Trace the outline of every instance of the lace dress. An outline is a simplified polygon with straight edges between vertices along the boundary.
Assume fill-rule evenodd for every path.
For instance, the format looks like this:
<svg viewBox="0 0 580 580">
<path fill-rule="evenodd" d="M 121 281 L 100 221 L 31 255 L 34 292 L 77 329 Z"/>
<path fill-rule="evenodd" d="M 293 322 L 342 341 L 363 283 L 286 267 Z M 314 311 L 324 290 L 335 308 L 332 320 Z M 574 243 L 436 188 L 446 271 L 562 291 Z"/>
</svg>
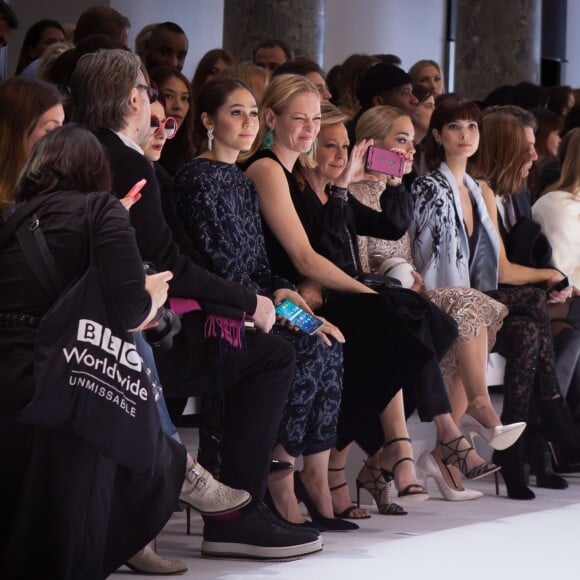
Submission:
<svg viewBox="0 0 580 580">
<path fill-rule="evenodd" d="M 447 352 L 440 364 L 445 382 L 448 388 L 457 370 L 457 344 L 471 340 L 478 335 L 482 328 L 487 327 L 489 353 L 495 343 L 496 336 L 508 311 L 504 305 L 474 289 L 463 287 L 448 287 L 427 291 L 428 298 L 456 321 L 459 331 L 458 340 Z M 401 257 L 412 263 L 410 238 L 407 232 L 403 237 L 395 241 L 363 236 L 358 236 L 358 241 L 361 263 L 364 271 L 375 272 L 385 259 L 393 257 Z M 380 196 L 385 188 L 385 182 L 361 182 L 350 185 L 349 191 L 358 201 L 380 212 Z"/>
</svg>

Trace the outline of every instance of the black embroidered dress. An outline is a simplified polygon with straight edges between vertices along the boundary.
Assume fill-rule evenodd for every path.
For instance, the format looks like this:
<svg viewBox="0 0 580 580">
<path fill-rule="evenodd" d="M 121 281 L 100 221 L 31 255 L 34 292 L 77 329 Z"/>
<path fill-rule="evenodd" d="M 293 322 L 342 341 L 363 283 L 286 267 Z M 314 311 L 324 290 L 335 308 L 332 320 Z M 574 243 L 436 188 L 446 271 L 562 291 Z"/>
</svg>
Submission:
<svg viewBox="0 0 580 580">
<path fill-rule="evenodd" d="M 385 443 L 379 415 L 399 389 L 404 387 L 406 404 L 418 408 L 421 419 L 427 421 L 436 415 L 451 411 L 438 364 L 457 336 L 456 324 L 414 291 L 392 288 L 378 294 L 346 293 L 329 291 L 320 314 L 339 327 L 345 336 L 344 355 L 344 387 L 339 419 L 337 448 L 342 448 L 354 440 L 371 456 Z M 365 207 L 350 196 L 348 200 L 331 199 L 324 206 L 309 187 L 302 190 L 293 174 L 286 170 L 271 150 L 260 150 L 246 164 L 267 156 L 280 164 L 284 171 L 295 208 L 313 248 L 350 275 L 357 274 L 360 261 L 355 235 L 351 247 L 346 230 L 360 229 L 366 235 L 377 235 L 388 227 L 392 237 L 400 237 L 406 230 L 412 215 L 410 198 L 405 202 L 402 190 L 385 199 L 390 208 L 381 215 Z M 302 278 L 275 235 L 263 220 L 267 251 L 273 270 L 298 283 Z M 351 251 L 355 254 L 349 262 Z"/>
</svg>

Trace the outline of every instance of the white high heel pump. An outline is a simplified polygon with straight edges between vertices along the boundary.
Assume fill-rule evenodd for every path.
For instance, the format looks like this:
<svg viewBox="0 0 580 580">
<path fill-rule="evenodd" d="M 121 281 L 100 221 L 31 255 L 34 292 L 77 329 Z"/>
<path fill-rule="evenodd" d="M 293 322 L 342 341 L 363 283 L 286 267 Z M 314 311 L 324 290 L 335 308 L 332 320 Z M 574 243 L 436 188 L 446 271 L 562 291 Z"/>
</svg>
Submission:
<svg viewBox="0 0 580 580">
<path fill-rule="evenodd" d="M 471 416 L 466 414 L 463 418 L 461 424 L 461 429 L 465 432 L 472 438 L 476 435 L 482 437 L 494 450 L 505 450 L 516 442 L 523 432 L 526 426 L 526 422 L 518 422 L 506 425 L 502 425 L 488 428 L 484 426 Z"/>
<path fill-rule="evenodd" d="M 425 490 L 427 485 L 427 479 L 430 477 L 435 481 L 444 499 L 448 501 L 468 501 L 477 499 L 483 496 L 482 492 L 475 490 L 466 488 L 462 490 L 455 489 L 448 485 L 443 476 L 436 461 L 429 452 L 424 452 L 418 459 L 416 463 L 417 469 L 423 476 Z"/>
</svg>

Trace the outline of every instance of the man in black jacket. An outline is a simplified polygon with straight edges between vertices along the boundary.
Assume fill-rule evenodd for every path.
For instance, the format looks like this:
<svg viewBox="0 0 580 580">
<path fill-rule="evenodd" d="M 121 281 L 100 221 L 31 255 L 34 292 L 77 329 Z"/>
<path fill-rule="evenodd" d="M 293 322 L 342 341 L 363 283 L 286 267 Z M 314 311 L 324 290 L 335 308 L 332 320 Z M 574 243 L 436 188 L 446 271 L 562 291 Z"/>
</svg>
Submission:
<svg viewBox="0 0 580 580">
<path fill-rule="evenodd" d="M 222 481 L 230 486 L 248 490 L 255 499 L 234 519 L 205 518 L 202 553 L 215 557 L 232 556 L 270 559 L 295 557 L 320 550 L 322 546 L 319 534 L 311 530 L 301 530 L 281 524 L 262 504 L 269 467 L 270 453 L 276 438 L 282 410 L 293 375 L 294 354 L 287 341 L 268 334 L 275 320 L 272 302 L 268 298 L 255 295 L 238 284 L 221 279 L 198 265 L 180 251 L 163 216 L 159 189 L 152 167 L 145 159 L 141 147 L 150 132 L 150 99 L 153 95 L 138 57 L 122 50 L 110 50 L 82 56 L 72 78 L 73 120 L 83 123 L 95 132 L 109 154 L 113 174 L 115 194 L 122 198 L 138 180 L 147 179 L 141 199 L 131 210 L 131 220 L 143 260 L 154 263 L 158 270 L 173 271 L 170 296 L 206 301 L 243 311 L 253 318 L 258 331 L 246 333 L 246 349 L 237 355 L 235 361 L 221 360 L 221 387 L 224 393 L 224 427 Z"/>
</svg>

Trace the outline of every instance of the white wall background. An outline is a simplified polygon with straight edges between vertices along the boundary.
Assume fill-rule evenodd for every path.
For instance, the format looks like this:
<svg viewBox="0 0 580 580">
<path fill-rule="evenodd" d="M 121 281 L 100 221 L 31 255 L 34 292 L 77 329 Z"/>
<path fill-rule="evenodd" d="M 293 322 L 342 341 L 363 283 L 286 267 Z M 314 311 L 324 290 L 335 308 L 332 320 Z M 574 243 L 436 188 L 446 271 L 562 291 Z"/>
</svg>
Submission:
<svg viewBox="0 0 580 580">
<path fill-rule="evenodd" d="M 14 74 L 24 37 L 29 27 L 36 22 L 42 19 L 53 19 L 62 23 L 69 22 L 75 22 L 83 11 L 92 5 L 105 5 L 109 2 L 94 0 L 53 0 L 49 2 L 45 0 L 10 0 L 10 4 L 19 19 L 19 29 L 14 31 L 8 48 L 8 77 Z"/>
<path fill-rule="evenodd" d="M 183 28 L 189 40 L 189 51 L 183 70 L 184 75 L 191 79 L 199 60 L 208 50 L 221 47 L 223 40 L 223 22 L 224 0 L 165 0 L 161 2 L 157 0 L 111 0 L 110 5 L 114 9 L 128 17 L 131 23 L 129 38 L 129 46 L 134 49 L 134 40 L 139 31 L 147 24 L 168 21 L 173 21 Z"/>
<path fill-rule="evenodd" d="M 444 51 L 445 0 L 326 0 L 326 12 L 324 58 L 324 68 L 328 70 L 354 52 L 379 53 L 394 53 L 401 56 L 405 70 L 419 59 L 430 57 L 442 63 Z M 208 50 L 222 45 L 224 0 L 109 0 L 11 0 L 11 4 L 17 13 L 21 24 L 19 30 L 14 32 L 8 51 L 8 75 L 13 74 L 24 35 L 29 26 L 43 18 L 52 18 L 62 22 L 75 20 L 84 9 L 95 4 L 110 5 L 131 19 L 130 46 L 133 46 L 135 36 L 145 24 L 168 20 L 176 21 L 187 33 L 191 47 L 183 70 L 190 79 L 201 56 Z M 569 62 L 564 66 L 564 82 L 580 88 L 580 0 L 568 0 L 567 39 L 567 53 Z"/>
<path fill-rule="evenodd" d="M 569 85 L 575 88 L 580 88 L 580 0 L 568 0 L 567 5 L 567 22 L 566 45 L 566 50 L 568 62 L 563 65 L 563 76 L 562 83 Z"/>
<path fill-rule="evenodd" d="M 11 4 L 16 12 L 20 22 L 20 27 L 13 35 L 8 51 L 8 72 L 11 76 L 15 69 L 23 39 L 27 29 L 39 19 L 49 18 L 64 22 L 75 22 L 80 14 L 87 8 L 94 5 L 108 5 L 129 18 L 131 25 L 129 36 L 129 46 L 134 49 L 134 39 L 143 26 L 153 22 L 174 21 L 182 27 L 188 36 L 190 47 L 183 71 L 188 78 L 192 77 L 197 63 L 203 54 L 212 48 L 221 47 L 223 34 L 223 14 L 224 4 L 223 0 L 137 0 L 113 0 L 109 1 L 89 0 L 36 0 L 12 0 Z"/>
<path fill-rule="evenodd" d="M 428 58 L 442 63 L 444 54 L 445 26 L 445 0 L 326 0 L 324 59 L 324 67 L 327 71 L 333 66 L 342 62 L 351 54 L 356 53 L 376 54 L 381 53 L 394 53 L 401 57 L 403 68 L 407 70 L 417 60 Z"/>
</svg>

